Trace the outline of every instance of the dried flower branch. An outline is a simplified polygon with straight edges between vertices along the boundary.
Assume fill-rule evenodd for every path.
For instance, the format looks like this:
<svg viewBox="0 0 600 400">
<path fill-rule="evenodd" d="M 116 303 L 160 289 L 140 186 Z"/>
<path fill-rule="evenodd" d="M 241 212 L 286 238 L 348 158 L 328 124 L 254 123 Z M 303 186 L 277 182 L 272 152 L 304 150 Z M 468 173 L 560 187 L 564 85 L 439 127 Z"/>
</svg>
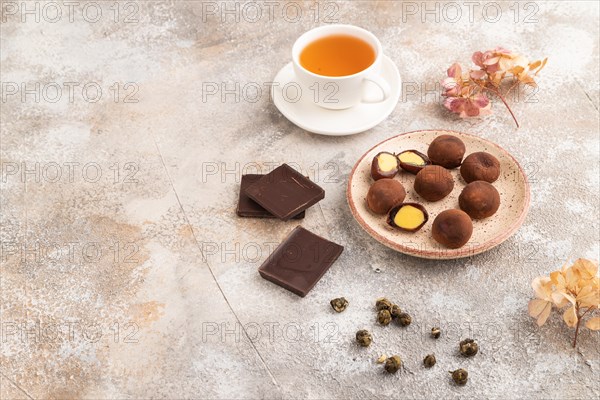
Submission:
<svg viewBox="0 0 600 400">
<path fill-rule="evenodd" d="M 519 124 L 512 110 L 506 100 L 507 95 L 519 84 L 537 86 L 534 78 L 546 64 L 547 59 L 530 62 L 523 56 L 506 49 L 500 47 L 484 52 L 475 52 L 472 56 L 472 61 L 479 69 L 472 69 L 463 74 L 461 64 L 453 63 L 447 71 L 447 77 L 442 82 L 443 91 L 442 95 L 446 97 L 444 104 L 446 108 L 464 118 L 491 114 L 491 104 L 485 92 L 493 93 L 502 101 L 510 113 L 519 128 Z M 502 93 L 503 83 L 510 80 L 512 84 Z"/>
<path fill-rule="evenodd" d="M 598 275 L 598 264 L 586 259 L 577 259 L 573 265 L 569 266 L 565 265 L 561 270 L 552 272 L 549 277 L 544 276 L 535 278 L 531 283 L 537 298 L 530 301 L 528 307 L 530 316 L 536 318 L 538 326 L 542 326 L 550 315 L 553 305 L 558 309 L 563 309 L 568 306 L 563 314 L 563 319 L 569 327 L 575 327 L 575 334 L 573 342 L 575 348 L 581 322 L 584 316 L 600 307 L 600 281 Z M 600 330 L 600 317 L 596 316 L 588 319 L 585 325 L 589 330 Z"/>
</svg>

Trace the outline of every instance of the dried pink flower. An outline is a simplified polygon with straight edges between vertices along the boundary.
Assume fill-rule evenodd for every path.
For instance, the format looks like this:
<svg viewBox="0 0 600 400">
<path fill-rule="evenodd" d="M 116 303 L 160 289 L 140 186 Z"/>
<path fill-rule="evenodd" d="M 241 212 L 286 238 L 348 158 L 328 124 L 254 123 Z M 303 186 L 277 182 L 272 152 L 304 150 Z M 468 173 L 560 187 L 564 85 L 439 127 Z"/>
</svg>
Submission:
<svg viewBox="0 0 600 400">
<path fill-rule="evenodd" d="M 463 117 L 472 117 L 489 114 L 491 105 L 487 96 L 483 93 L 475 91 L 468 77 L 462 77 L 462 68 L 458 63 L 454 63 L 447 71 L 448 77 L 442 80 L 443 94 L 446 98 L 444 102 L 444 106 L 451 111 L 456 113 Z"/>
<path fill-rule="evenodd" d="M 475 117 L 492 113 L 490 112 L 491 105 L 489 100 L 484 93 L 478 93 L 474 95 L 466 97 L 447 97 L 444 102 L 444 106 L 451 111 L 460 115 L 460 117 Z"/>
<path fill-rule="evenodd" d="M 463 74 L 461 66 L 457 63 L 452 64 L 447 71 L 447 78 L 442 80 L 443 96 L 445 96 L 444 106 L 461 117 L 475 117 L 491 113 L 491 103 L 483 91 L 488 91 L 498 96 L 506 106 L 518 127 L 518 121 L 505 99 L 506 94 L 519 83 L 530 85 L 536 85 L 533 77 L 545 66 L 547 59 L 531 63 L 523 56 L 501 47 L 483 52 L 475 52 L 472 56 L 472 62 L 480 68 L 471 70 Z M 500 88 L 503 81 L 508 78 L 512 78 L 515 83 L 502 95 Z"/>
</svg>

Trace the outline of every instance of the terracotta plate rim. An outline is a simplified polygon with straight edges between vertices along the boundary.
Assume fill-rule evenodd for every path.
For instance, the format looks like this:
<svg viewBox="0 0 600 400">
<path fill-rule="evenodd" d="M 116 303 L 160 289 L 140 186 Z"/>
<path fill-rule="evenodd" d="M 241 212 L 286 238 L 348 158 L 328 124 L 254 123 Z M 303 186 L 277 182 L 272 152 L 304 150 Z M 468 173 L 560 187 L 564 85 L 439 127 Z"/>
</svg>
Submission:
<svg viewBox="0 0 600 400">
<path fill-rule="evenodd" d="M 350 174 L 346 191 L 346 197 L 353 217 L 366 232 L 375 239 L 386 246 L 404 254 L 422 258 L 435 259 L 454 259 L 467 257 L 482 253 L 491 249 L 502 243 L 515 233 L 524 222 L 530 207 L 530 185 L 527 177 L 523 169 L 517 160 L 507 151 L 499 145 L 481 137 L 474 135 L 452 130 L 440 129 L 427 129 L 425 130 L 416 130 L 402 133 L 388 138 L 374 145 L 363 154 L 355 164 Z M 364 159 L 371 151 L 389 141 L 405 136 L 417 133 L 428 133 L 435 132 L 453 134 L 470 137 L 483 142 L 496 148 L 510 158 L 517 167 L 519 172 L 523 179 L 523 183 L 525 191 L 524 206 L 515 222 L 507 229 L 497 236 L 474 247 L 470 247 L 455 249 L 442 249 L 433 251 L 416 249 L 412 247 L 401 245 L 377 233 L 361 216 L 351 195 L 351 190 L 356 171 Z"/>
</svg>

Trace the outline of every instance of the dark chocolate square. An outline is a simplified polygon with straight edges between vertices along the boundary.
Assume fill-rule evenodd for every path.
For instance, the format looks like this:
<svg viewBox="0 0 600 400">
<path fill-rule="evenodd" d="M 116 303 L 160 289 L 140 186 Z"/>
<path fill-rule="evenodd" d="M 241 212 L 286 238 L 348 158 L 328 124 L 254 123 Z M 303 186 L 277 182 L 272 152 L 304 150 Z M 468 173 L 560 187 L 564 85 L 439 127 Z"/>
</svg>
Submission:
<svg viewBox="0 0 600 400">
<path fill-rule="evenodd" d="M 236 211 L 238 216 L 243 217 L 268 218 L 274 218 L 276 217 L 253 200 L 248 197 L 245 193 L 246 188 L 257 181 L 265 175 L 259 174 L 248 174 L 242 176 L 241 180 L 238 206 Z M 301 219 L 305 217 L 305 211 L 303 211 L 292 218 L 294 219 Z"/>
<path fill-rule="evenodd" d="M 302 297 L 308 293 L 336 260 L 343 251 L 343 247 L 327 240 L 303 228 L 298 225 L 274 251 L 260 267 L 259 272 L 262 277 Z"/>
<path fill-rule="evenodd" d="M 245 189 L 246 195 L 277 217 L 283 220 L 288 220 L 323 199 L 325 195 L 324 190 L 319 186 L 286 164 L 283 164 Z"/>
</svg>

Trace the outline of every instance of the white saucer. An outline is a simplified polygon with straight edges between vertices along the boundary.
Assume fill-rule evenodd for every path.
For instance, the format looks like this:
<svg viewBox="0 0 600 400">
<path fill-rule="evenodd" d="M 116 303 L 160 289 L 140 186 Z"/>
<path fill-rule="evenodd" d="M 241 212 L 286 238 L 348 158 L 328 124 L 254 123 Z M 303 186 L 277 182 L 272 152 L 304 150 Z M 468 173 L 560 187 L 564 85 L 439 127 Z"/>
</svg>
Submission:
<svg viewBox="0 0 600 400">
<path fill-rule="evenodd" d="M 391 86 L 391 94 L 385 101 L 377 103 L 361 103 L 346 110 L 329 110 L 316 105 L 312 101 L 313 91 L 296 97 L 295 86 L 285 85 L 296 81 L 295 76 L 291 62 L 282 68 L 276 76 L 271 90 L 271 94 L 274 104 L 285 117 L 300 128 L 318 134 L 334 136 L 342 136 L 360 133 L 372 128 L 380 123 L 390 115 L 397 105 L 401 92 L 401 80 L 398 69 L 390 58 L 383 56 L 382 76 Z M 375 85 L 367 81 L 366 98 L 376 98 L 381 96 L 381 90 Z M 287 98 L 283 96 L 283 87 L 286 87 Z M 300 98 L 295 102 L 289 101 L 296 98 Z"/>
</svg>

